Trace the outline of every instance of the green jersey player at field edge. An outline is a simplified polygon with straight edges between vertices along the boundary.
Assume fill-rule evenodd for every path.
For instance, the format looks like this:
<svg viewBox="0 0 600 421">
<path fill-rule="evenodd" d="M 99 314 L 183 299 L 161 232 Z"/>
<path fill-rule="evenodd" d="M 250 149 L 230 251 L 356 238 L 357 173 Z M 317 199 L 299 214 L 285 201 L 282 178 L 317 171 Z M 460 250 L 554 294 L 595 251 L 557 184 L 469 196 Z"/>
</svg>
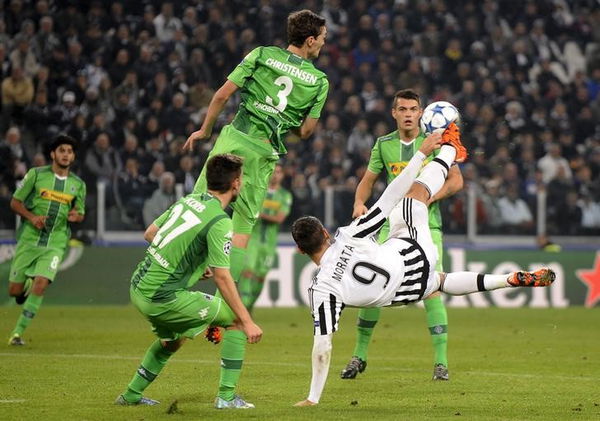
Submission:
<svg viewBox="0 0 600 421">
<path fill-rule="evenodd" d="M 121 405 L 156 405 L 158 401 L 143 397 L 142 393 L 158 375 L 169 359 L 183 344 L 187 338 L 192 339 L 210 326 L 226 327 L 221 352 L 221 371 L 219 389 L 215 404 L 217 409 L 234 408 L 254 408 L 252 404 L 246 402 L 234 393 L 240 374 L 245 352 L 245 342 L 254 343 L 260 340 L 263 332 L 254 322 L 240 299 L 229 270 L 229 259 L 232 231 L 231 220 L 223 209 L 237 199 L 242 185 L 242 159 L 236 156 L 225 154 L 211 157 L 207 163 L 207 191 L 188 195 L 179 200 L 153 222 L 147 229 L 144 236 L 150 243 L 144 259 L 138 265 L 131 279 L 130 293 L 131 301 L 149 322 L 158 338 L 148 349 L 139 367 L 124 393 L 118 397 L 115 403 Z M 214 273 L 215 282 L 224 300 L 200 292 L 187 290 L 203 277 L 209 277 Z"/>
<path fill-rule="evenodd" d="M 303 10 L 289 14 L 287 24 L 288 46 L 286 50 L 276 46 L 260 46 L 251 51 L 233 71 L 211 100 L 206 117 L 200 129 L 190 135 L 183 148 L 192 150 L 195 141 L 209 138 L 216 120 L 228 100 L 236 91 L 240 90 L 241 101 L 235 119 L 222 129 L 209 156 L 222 153 L 231 153 L 244 157 L 244 184 L 238 201 L 232 206 L 233 236 L 231 258 L 231 272 L 234 280 L 238 280 L 244 265 L 246 249 L 254 225 L 259 216 L 271 174 L 280 155 L 286 154 L 283 137 L 290 129 L 303 138 L 307 138 L 313 133 L 327 96 L 329 85 L 326 75 L 314 67 L 311 60 L 317 58 L 326 38 L 325 19 L 308 10 Z M 206 185 L 206 166 L 198 178 L 194 191 L 202 191 Z"/>
<path fill-rule="evenodd" d="M 372 150 L 368 168 L 358 186 L 355 196 L 353 218 L 364 215 L 367 211 L 365 204 L 371 194 L 373 186 L 382 170 L 386 171 L 388 184 L 401 172 L 424 141 L 425 135 L 419 130 L 419 122 L 422 112 L 419 95 L 410 88 L 396 92 L 392 106 L 392 114 L 397 124 L 397 131 L 378 138 Z M 427 317 L 427 322 L 434 349 L 434 380 L 448 380 L 447 343 L 447 313 L 439 292 L 435 292 L 424 301 Z M 357 374 L 364 371 L 367 365 L 367 351 L 374 328 L 380 316 L 381 308 L 366 308 L 359 311 L 357 326 L 357 339 L 352 358 L 340 375 L 344 379 L 354 379 Z M 454 194 L 462 188 L 463 180 L 458 166 L 452 165 L 442 189 L 429 200 L 429 225 L 434 243 L 438 250 L 437 270 L 442 272 L 443 262 L 442 221 L 438 201 Z M 389 223 L 385 224 L 377 239 L 381 243 L 387 239 L 389 231 Z M 429 155 L 428 160 L 432 160 L 437 152 Z"/>
<path fill-rule="evenodd" d="M 269 186 L 259 218 L 253 229 L 248 246 L 248 258 L 238 286 L 242 300 L 247 308 L 251 311 L 263 288 L 265 278 L 269 270 L 273 265 L 276 252 L 279 228 L 289 213 L 292 201 L 292 194 L 281 186 L 284 174 L 281 164 L 277 164 L 269 182 Z"/>
<path fill-rule="evenodd" d="M 22 336 L 41 306 L 46 289 L 54 280 L 68 243 L 70 236 L 70 230 L 67 222 L 80 222 L 84 219 L 85 207 L 86 187 L 84 182 L 69 170 L 74 161 L 76 141 L 67 135 L 58 135 L 50 144 L 51 165 L 33 168 L 28 171 L 20 187 L 16 189 L 10 204 L 12 210 L 22 217 L 22 223 L 17 232 L 17 245 L 10 271 L 9 286 L 9 295 L 15 297 L 16 302 L 23 305 L 23 310 L 9 339 L 9 345 L 25 345 Z"/>
</svg>

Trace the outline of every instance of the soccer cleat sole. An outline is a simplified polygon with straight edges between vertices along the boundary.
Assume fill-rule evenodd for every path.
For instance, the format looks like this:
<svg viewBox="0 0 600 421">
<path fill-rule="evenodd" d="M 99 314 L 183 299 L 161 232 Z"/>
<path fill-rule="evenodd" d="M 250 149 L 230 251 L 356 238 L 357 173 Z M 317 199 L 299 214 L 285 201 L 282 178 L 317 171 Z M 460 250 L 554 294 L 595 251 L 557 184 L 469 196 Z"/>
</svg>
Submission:
<svg viewBox="0 0 600 421">
<path fill-rule="evenodd" d="M 462 163 L 466 161 L 468 154 L 467 150 L 461 141 L 461 136 L 458 127 L 455 123 L 451 123 L 442 135 L 442 144 L 448 144 L 452 146 L 456 149 L 456 153 L 455 162 Z"/>
<path fill-rule="evenodd" d="M 519 271 L 512 274 L 508 279 L 509 284 L 515 287 L 542 287 L 551 285 L 555 281 L 556 275 L 554 271 L 548 268 L 544 268 L 536 271 Z"/>
</svg>

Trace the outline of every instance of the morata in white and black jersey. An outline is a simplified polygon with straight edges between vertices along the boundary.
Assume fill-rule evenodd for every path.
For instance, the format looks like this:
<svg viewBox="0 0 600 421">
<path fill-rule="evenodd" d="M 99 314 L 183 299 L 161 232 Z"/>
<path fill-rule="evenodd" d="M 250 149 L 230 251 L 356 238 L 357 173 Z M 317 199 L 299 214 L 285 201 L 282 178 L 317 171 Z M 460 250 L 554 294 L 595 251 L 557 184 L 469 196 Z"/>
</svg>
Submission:
<svg viewBox="0 0 600 421">
<path fill-rule="evenodd" d="M 349 225 L 338 229 L 330 246 L 321 257 L 320 265 L 309 290 L 309 300 L 313 316 L 315 335 L 327 335 L 337 330 L 340 315 L 345 306 L 362 307 L 379 307 L 409 304 L 423 299 L 438 288 L 434 269 L 437 261 L 437 250 L 433 243 L 429 229 L 427 206 L 422 202 L 409 198 L 401 199 L 410 186 L 392 182 L 381 197 L 365 215 L 355 220 Z M 375 236 L 389 215 L 390 221 L 390 238 L 382 244 L 377 243 Z M 408 165 L 420 165 L 417 159 Z"/>
</svg>

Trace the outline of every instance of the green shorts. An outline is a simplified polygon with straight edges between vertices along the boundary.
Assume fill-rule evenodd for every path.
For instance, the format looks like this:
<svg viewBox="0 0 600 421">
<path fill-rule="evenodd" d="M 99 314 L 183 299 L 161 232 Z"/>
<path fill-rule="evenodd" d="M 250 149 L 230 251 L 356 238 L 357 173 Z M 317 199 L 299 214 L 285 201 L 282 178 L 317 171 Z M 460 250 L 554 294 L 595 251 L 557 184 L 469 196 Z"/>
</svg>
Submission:
<svg viewBox="0 0 600 421">
<path fill-rule="evenodd" d="M 23 283 L 28 278 L 39 276 L 47 279 L 53 282 L 63 257 L 65 249 L 58 248 L 40 247 L 22 243 L 18 243 L 15 252 L 11 266 L 9 280 L 15 283 Z"/>
<path fill-rule="evenodd" d="M 232 125 L 228 125 L 223 128 L 210 153 L 207 160 L 214 155 L 228 153 L 242 157 L 244 161 L 242 169 L 243 173 L 242 180 L 243 185 L 239 196 L 235 202 L 231 204 L 234 211 L 232 219 L 234 233 L 250 234 L 259 215 L 268 186 L 268 182 L 277 162 L 279 157 L 270 144 L 249 136 L 237 130 Z M 206 174 L 206 163 L 194 187 L 194 193 L 206 191 L 207 187 Z"/>
<path fill-rule="evenodd" d="M 443 234 L 441 229 L 435 228 L 430 228 L 431 236 L 434 243 L 437 249 L 438 254 L 438 258 L 436 266 L 436 271 L 441 272 L 443 271 Z M 389 234 L 389 220 L 386 220 L 385 224 L 381 228 L 378 238 L 378 242 L 381 243 L 386 240 Z"/>
<path fill-rule="evenodd" d="M 251 271 L 256 277 L 264 278 L 275 262 L 276 246 L 261 243 L 257 241 L 254 243 L 250 240 L 247 249 L 245 270 Z"/>
<path fill-rule="evenodd" d="M 223 299 L 197 291 L 190 291 L 184 290 L 176 292 L 176 299 L 167 303 L 160 303 L 152 302 L 134 289 L 130 289 L 130 295 L 131 301 L 147 320 L 151 323 L 153 332 L 162 340 L 172 341 L 184 337 L 192 339 L 210 326 L 230 327 L 236 318 L 233 312 Z"/>
</svg>

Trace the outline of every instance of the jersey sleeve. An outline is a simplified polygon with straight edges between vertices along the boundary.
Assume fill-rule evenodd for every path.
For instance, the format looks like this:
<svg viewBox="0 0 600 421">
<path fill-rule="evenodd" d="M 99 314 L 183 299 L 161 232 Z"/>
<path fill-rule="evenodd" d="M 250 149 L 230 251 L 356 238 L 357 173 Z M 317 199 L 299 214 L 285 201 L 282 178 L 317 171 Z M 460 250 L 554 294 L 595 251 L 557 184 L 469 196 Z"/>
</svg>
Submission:
<svg viewBox="0 0 600 421">
<path fill-rule="evenodd" d="M 321 86 L 316 98 L 315 102 L 312 106 L 308 114 L 309 117 L 317 119 L 320 117 L 323 108 L 328 94 L 329 88 L 329 83 L 327 79 L 323 77 L 321 84 Z"/>
<path fill-rule="evenodd" d="M 260 56 L 262 52 L 262 47 L 257 47 L 249 53 L 245 57 L 240 64 L 238 64 L 234 70 L 228 75 L 227 79 L 229 80 L 239 87 L 242 87 L 245 83 L 246 79 L 252 75 L 255 69 L 257 64 L 257 60 Z"/>
<path fill-rule="evenodd" d="M 21 185 L 17 188 L 12 197 L 22 202 L 25 200 L 34 189 L 37 176 L 36 177 L 36 172 L 35 168 L 31 168 L 26 174 L 23 180 Z"/>
<path fill-rule="evenodd" d="M 212 267 L 223 268 L 230 268 L 230 257 L 232 232 L 233 232 L 231 219 L 227 217 L 221 219 L 212 226 L 208 232 L 207 236 L 208 254 L 207 264 Z"/>
<path fill-rule="evenodd" d="M 413 156 L 404 169 L 387 187 L 379 199 L 369 210 L 366 214 L 356 219 L 348 226 L 344 228 L 344 232 L 354 238 L 364 238 L 374 236 L 383 225 L 393 209 L 396 205 L 406 194 L 412 185 L 417 176 L 426 157 L 424 154 L 419 151 L 413 155 Z"/>
<path fill-rule="evenodd" d="M 74 201 L 73 208 L 81 215 L 85 215 L 85 211 L 86 189 L 86 184 L 83 182 L 81 182 L 80 188 L 79 188 L 75 198 L 75 203 Z"/>
<path fill-rule="evenodd" d="M 368 165 L 368 170 L 376 174 L 378 174 L 382 171 L 383 167 L 383 162 L 381 158 L 381 154 L 379 149 L 380 147 L 380 142 L 376 141 L 372 149 Z"/>
</svg>

